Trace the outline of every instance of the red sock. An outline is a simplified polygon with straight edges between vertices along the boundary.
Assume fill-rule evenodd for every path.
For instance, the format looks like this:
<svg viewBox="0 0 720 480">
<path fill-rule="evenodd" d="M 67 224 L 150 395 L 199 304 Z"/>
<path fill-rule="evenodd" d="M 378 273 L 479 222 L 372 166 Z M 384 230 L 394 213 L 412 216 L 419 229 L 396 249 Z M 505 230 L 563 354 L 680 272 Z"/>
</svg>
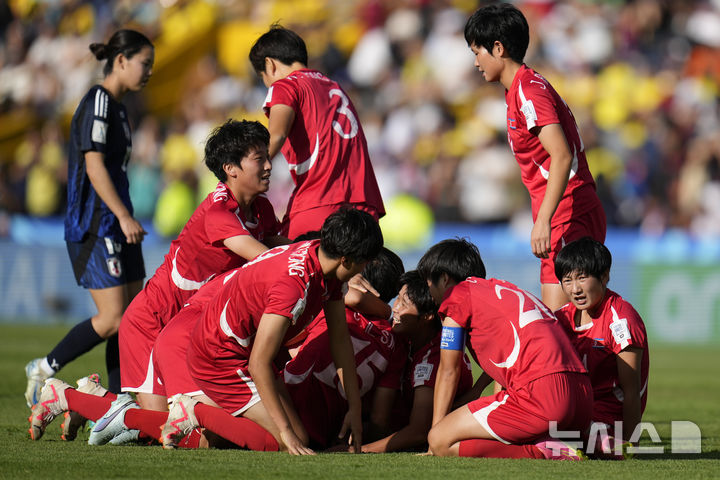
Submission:
<svg viewBox="0 0 720 480">
<path fill-rule="evenodd" d="M 75 411 L 84 417 L 91 420 L 96 421 L 102 417 L 109 409 L 113 399 L 106 396 L 102 397 L 77 391 L 72 388 L 65 389 L 65 395 L 68 405 L 69 410 Z"/>
<path fill-rule="evenodd" d="M 182 439 L 177 445 L 178 448 L 195 449 L 199 448 L 199 443 L 202 436 L 202 432 L 200 429 L 196 428 L 189 434 Z"/>
<path fill-rule="evenodd" d="M 539 449 L 533 445 L 509 445 L 495 440 L 481 439 L 461 440 L 459 447 L 459 457 L 466 457 L 501 458 L 511 458 L 515 459 L 522 458 L 535 458 L 544 459 L 545 457 Z"/>
<path fill-rule="evenodd" d="M 222 409 L 204 404 L 198 402 L 194 409 L 195 415 L 200 425 L 237 445 L 242 448 L 246 448 L 257 451 L 279 451 L 279 445 L 272 435 L 253 421 L 242 417 L 234 417 Z"/>
<path fill-rule="evenodd" d="M 167 420 L 168 416 L 168 412 L 149 410 L 134 408 L 128 408 L 125 413 L 124 424 L 131 429 L 136 429 L 153 439 L 159 439 L 161 435 L 161 431 L 163 426 Z"/>
</svg>

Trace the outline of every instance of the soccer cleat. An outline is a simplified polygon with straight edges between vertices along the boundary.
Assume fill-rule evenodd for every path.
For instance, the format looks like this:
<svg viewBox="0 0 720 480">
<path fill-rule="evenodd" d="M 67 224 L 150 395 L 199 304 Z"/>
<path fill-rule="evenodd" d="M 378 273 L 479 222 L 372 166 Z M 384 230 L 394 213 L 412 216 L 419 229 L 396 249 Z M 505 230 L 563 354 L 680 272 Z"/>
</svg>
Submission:
<svg viewBox="0 0 720 480">
<path fill-rule="evenodd" d="M 27 385 L 25 395 L 27 405 L 31 408 L 39 402 L 40 393 L 44 385 L 45 380 L 50 376 L 44 373 L 40 367 L 43 358 L 38 358 L 30 361 L 25 367 L 25 371 L 27 379 Z"/>
<path fill-rule="evenodd" d="M 199 426 L 198 422 L 194 413 L 194 408 L 198 401 L 186 395 L 177 394 L 170 398 L 170 408 L 168 418 L 162 429 L 160 441 L 165 449 L 171 449 L 176 448 L 178 443 L 193 430 Z"/>
<path fill-rule="evenodd" d="M 125 413 L 128 409 L 135 408 L 140 408 L 128 393 L 119 394 L 111 404 L 110 408 L 96 423 L 89 435 L 88 444 L 93 445 L 103 445 L 131 430 L 124 424 Z"/>
<path fill-rule="evenodd" d="M 66 441 L 72 441 L 76 438 L 78 430 L 87 424 L 87 419 L 78 413 L 73 411 L 69 411 L 64 414 L 65 420 L 61 426 L 62 430 L 61 438 Z M 95 373 L 77 380 L 77 391 L 98 396 L 103 396 L 108 392 L 100 383 L 100 379 L 99 374 Z"/>
<path fill-rule="evenodd" d="M 567 443 L 559 439 L 552 438 L 537 443 L 536 446 L 548 460 L 559 460 L 580 461 L 588 459 L 580 449 L 573 446 L 572 443 Z"/>
<path fill-rule="evenodd" d="M 68 406 L 65 396 L 65 390 L 71 387 L 60 379 L 50 378 L 46 380 L 41 392 L 38 403 L 33 406 L 32 413 L 29 418 L 30 426 L 29 432 L 32 440 L 37 440 L 41 438 L 48 424 L 57 416 L 68 410 Z"/>
<path fill-rule="evenodd" d="M 616 450 L 616 438 L 602 431 L 595 436 L 595 443 L 591 450 L 589 445 L 587 451 L 589 457 L 593 459 L 606 460 L 624 460 L 632 458 L 634 455 L 629 450 L 633 443 L 620 441 L 618 450 Z"/>
</svg>

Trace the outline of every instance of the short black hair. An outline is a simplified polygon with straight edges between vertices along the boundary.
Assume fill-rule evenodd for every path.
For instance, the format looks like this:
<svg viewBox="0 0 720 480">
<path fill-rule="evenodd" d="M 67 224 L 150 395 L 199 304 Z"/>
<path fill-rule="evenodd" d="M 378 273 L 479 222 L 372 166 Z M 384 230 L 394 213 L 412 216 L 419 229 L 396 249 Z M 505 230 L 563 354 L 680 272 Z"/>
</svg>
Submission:
<svg viewBox="0 0 720 480">
<path fill-rule="evenodd" d="M 223 168 L 225 164 L 233 164 L 241 168 L 241 160 L 250 153 L 254 151 L 268 148 L 270 136 L 267 128 L 257 121 L 238 121 L 231 119 L 214 129 L 207 139 L 205 146 L 205 163 L 218 179 L 223 182 L 227 181 L 227 176 Z"/>
<path fill-rule="evenodd" d="M 492 53 L 494 42 L 498 41 L 502 43 L 510 58 L 518 63 L 522 63 L 529 44 L 529 27 L 527 21 L 521 11 L 509 3 L 501 3 L 482 7 L 473 13 L 466 23 L 464 34 L 468 46 L 484 47 L 488 52 Z"/>
<path fill-rule="evenodd" d="M 590 237 L 584 237 L 565 245 L 556 256 L 554 264 L 556 278 L 561 281 L 568 274 L 575 272 L 601 279 L 604 274 L 609 272 L 612 264 L 612 256 L 608 248 L 602 243 Z"/>
<path fill-rule="evenodd" d="M 486 270 L 477 247 L 467 240 L 458 238 L 444 240 L 432 246 L 423 256 L 418 263 L 417 269 L 422 277 L 436 283 L 443 274 L 447 274 L 449 278 L 458 283 L 472 276 L 485 278 Z"/>
<path fill-rule="evenodd" d="M 325 220 L 321 229 L 321 240 L 320 247 L 327 256 L 333 259 L 344 257 L 354 262 L 365 262 L 371 260 L 377 256 L 383 245 L 383 237 L 378 223 L 373 216 L 368 213 L 349 206 L 343 206 Z"/>
<path fill-rule="evenodd" d="M 408 297 L 417 309 L 420 316 L 428 314 L 437 315 L 438 307 L 431 295 L 426 279 L 416 270 L 412 270 L 403 274 L 400 278 L 401 286 L 405 284 Z"/>
<path fill-rule="evenodd" d="M 400 280 L 401 276 L 404 272 L 404 266 L 400 256 L 383 246 L 377 256 L 372 260 L 368 262 L 363 271 L 362 274 L 368 281 L 378 292 L 382 301 L 389 303 L 398 293 L 400 289 Z"/>
<path fill-rule="evenodd" d="M 271 58 L 275 59 L 286 65 L 291 65 L 296 62 L 306 65 L 308 64 L 308 55 L 306 46 L 304 40 L 296 33 L 278 24 L 273 24 L 268 32 L 259 37 L 251 49 L 249 54 L 249 58 L 254 69 L 259 74 L 265 70 L 265 58 Z"/>
<path fill-rule="evenodd" d="M 89 48 L 97 60 L 107 60 L 103 70 L 105 76 L 109 75 L 113 70 L 114 60 L 119 54 L 123 54 L 128 60 L 145 47 L 155 48 L 152 43 L 145 35 L 137 31 L 129 29 L 122 29 L 117 31 L 112 35 L 107 44 L 97 43 L 90 44 Z"/>
</svg>

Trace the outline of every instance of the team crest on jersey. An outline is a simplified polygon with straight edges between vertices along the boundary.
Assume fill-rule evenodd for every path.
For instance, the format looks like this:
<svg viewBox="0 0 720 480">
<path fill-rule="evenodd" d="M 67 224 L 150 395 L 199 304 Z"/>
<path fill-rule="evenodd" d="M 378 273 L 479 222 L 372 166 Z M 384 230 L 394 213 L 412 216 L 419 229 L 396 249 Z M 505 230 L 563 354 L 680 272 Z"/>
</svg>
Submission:
<svg viewBox="0 0 720 480">
<path fill-rule="evenodd" d="M 106 260 L 109 274 L 116 278 L 120 277 L 122 273 L 121 263 L 117 257 L 110 257 Z"/>
<path fill-rule="evenodd" d="M 593 343 L 592 348 L 597 348 L 601 349 L 604 348 L 604 338 L 593 338 Z"/>
</svg>

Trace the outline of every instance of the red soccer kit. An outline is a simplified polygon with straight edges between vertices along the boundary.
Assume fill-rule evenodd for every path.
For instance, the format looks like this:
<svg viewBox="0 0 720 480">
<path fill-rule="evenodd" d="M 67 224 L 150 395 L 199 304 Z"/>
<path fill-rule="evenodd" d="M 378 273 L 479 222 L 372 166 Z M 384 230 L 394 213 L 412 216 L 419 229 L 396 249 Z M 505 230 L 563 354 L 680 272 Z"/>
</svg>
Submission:
<svg viewBox="0 0 720 480">
<path fill-rule="evenodd" d="M 466 343 L 471 354 L 481 368 L 504 387 L 505 391 L 470 402 L 468 406 L 478 422 L 497 439 L 506 443 L 527 443 L 547 435 L 550 421 L 557 421 L 559 430 L 583 430 L 589 425 L 592 408 L 592 389 L 584 368 L 562 327 L 545 305 L 529 293 L 508 282 L 500 280 L 470 277 L 447 291 L 439 311 L 442 318 L 450 317 L 466 331 Z"/>
<path fill-rule="evenodd" d="M 312 216 L 312 209 L 349 203 L 367 210 L 377 218 L 384 215 L 384 207 L 369 156 L 366 139 L 356 110 L 346 94 L 337 83 L 315 70 L 301 69 L 274 83 L 269 89 L 263 107 L 267 116 L 272 106 L 280 104 L 291 107 L 295 113 L 295 119 L 281 151 L 288 163 L 295 187 L 288 204 L 283 226 L 285 233 L 291 238 L 308 231 L 320 230 L 325 216 Z M 293 226 L 294 217 L 302 213 L 302 225 Z"/>
<path fill-rule="evenodd" d="M 202 391 L 220 406 L 233 415 L 241 414 L 260 400 L 256 387 L 248 371 L 248 364 L 258 326 L 263 314 L 275 314 L 290 318 L 290 324 L 281 343 L 285 344 L 297 336 L 320 310 L 327 300 L 342 300 L 342 282 L 324 279 L 318 256 L 319 239 L 274 248 L 262 254 L 247 264 L 223 286 L 210 302 L 192 334 L 188 350 L 187 360 L 191 375 Z"/>
<path fill-rule="evenodd" d="M 321 447 L 327 447 L 336 441 L 348 406 L 330 351 L 329 336 L 323 313 L 321 313 L 311 327 L 307 338 L 294 359 L 287 363 L 284 370 L 284 381 L 304 425 L 313 442 Z M 346 307 L 346 317 L 354 352 L 360 392 L 361 396 L 371 394 L 377 386 L 399 390 L 406 352 L 402 344 L 398 343 L 387 320 L 374 317 L 367 317 Z"/>
<path fill-rule="evenodd" d="M 588 235 L 603 243 L 605 238 L 606 222 L 604 212 L 596 192 L 594 180 L 589 170 L 582 140 L 571 110 L 546 79 L 524 64 L 516 74 L 510 89 L 505 92 L 507 111 L 507 129 L 509 145 L 521 169 L 522 181 L 530 193 L 532 214 L 535 221 L 546 191 L 551 159 L 536 135 L 530 132 L 532 128 L 553 124 L 560 124 L 573 158 L 568 184 L 551 222 L 552 258 L 543 263 L 541 282 L 546 283 L 558 283 L 551 268 L 555 255 L 564 244 Z M 582 229 L 574 229 L 566 224 L 581 223 Z M 592 218 L 583 220 L 584 214 L 591 214 Z"/>
<path fill-rule="evenodd" d="M 173 241 L 163 263 L 124 313 L 119 332 L 120 338 L 121 381 L 123 391 L 164 394 L 157 390 L 157 378 L 153 371 L 151 355 L 153 345 L 159 333 L 170 320 L 196 291 L 216 275 L 240 266 L 247 261 L 224 246 L 223 240 L 240 235 L 251 235 L 259 241 L 278 233 L 279 227 L 272 205 L 264 195 L 259 195 L 253 203 L 253 219 L 246 219 L 229 189 L 220 181 L 214 192 L 208 195 L 190 218 L 177 239 Z"/>
<path fill-rule="evenodd" d="M 576 326 L 574 319 L 579 312 L 570 302 L 554 314 L 566 329 L 574 346 L 589 372 L 594 394 L 593 421 L 604 423 L 613 428 L 614 422 L 623 420 L 623 392 L 619 385 L 617 365 L 617 354 L 629 347 L 641 348 L 643 352 L 641 363 L 641 413 L 646 407 L 649 369 L 649 354 L 646 330 L 643 321 L 632 305 L 616 293 L 608 289 L 598 311 L 598 315 L 588 324 Z"/>
</svg>

